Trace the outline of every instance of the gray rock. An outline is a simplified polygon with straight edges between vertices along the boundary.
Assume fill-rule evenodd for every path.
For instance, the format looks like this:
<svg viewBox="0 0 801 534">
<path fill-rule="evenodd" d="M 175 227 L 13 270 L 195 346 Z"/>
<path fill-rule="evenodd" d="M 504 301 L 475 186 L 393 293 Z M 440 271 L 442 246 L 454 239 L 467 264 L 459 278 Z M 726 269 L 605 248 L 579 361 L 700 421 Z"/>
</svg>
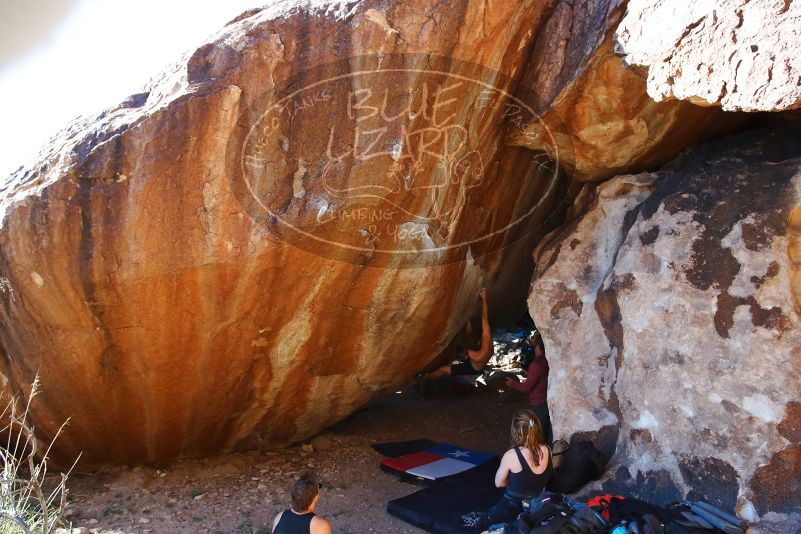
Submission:
<svg viewBox="0 0 801 534">
<path fill-rule="evenodd" d="M 679 159 L 662 172 L 617 177 L 599 186 L 589 198 L 581 218 L 550 235 L 535 252 L 538 269 L 529 300 L 530 311 L 542 333 L 551 366 L 549 400 L 556 437 L 589 437 L 614 458 L 603 489 L 621 489 L 659 502 L 686 495 L 703 499 L 752 519 L 769 512 L 786 513 L 796 510 L 801 498 L 801 454 L 798 397 L 801 336 L 797 288 L 798 265 L 793 262 L 799 215 L 791 217 L 801 190 L 801 141 L 784 133 L 756 131 L 706 144 Z"/>
<path fill-rule="evenodd" d="M 672 0 L 631 0 L 628 4 L 626 14 L 616 32 L 617 50 L 628 64 L 648 66 L 648 94 L 657 101 L 683 99 L 702 105 L 720 105 L 726 110 L 769 111 L 793 109 L 801 105 L 801 86 L 797 82 L 801 73 L 801 59 L 797 44 L 801 38 L 801 5 L 797 2 L 777 2 L 773 0 L 718 0 L 714 2 L 676 2 Z"/>
</svg>

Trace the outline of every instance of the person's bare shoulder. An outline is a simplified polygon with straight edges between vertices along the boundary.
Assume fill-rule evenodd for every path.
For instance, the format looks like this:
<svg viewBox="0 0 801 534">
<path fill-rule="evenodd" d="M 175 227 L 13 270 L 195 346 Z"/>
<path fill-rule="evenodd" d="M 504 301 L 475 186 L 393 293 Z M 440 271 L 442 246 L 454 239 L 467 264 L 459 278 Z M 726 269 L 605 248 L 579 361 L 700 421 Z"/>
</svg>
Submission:
<svg viewBox="0 0 801 534">
<path fill-rule="evenodd" d="M 311 521 L 310 528 L 311 534 L 331 534 L 332 530 L 330 522 L 324 518 L 319 516 L 315 516 Z"/>
<path fill-rule="evenodd" d="M 516 453 L 515 455 L 514 449 L 508 449 L 504 454 L 501 460 L 501 464 L 509 466 L 509 465 L 513 463 L 516 458 Z"/>
</svg>

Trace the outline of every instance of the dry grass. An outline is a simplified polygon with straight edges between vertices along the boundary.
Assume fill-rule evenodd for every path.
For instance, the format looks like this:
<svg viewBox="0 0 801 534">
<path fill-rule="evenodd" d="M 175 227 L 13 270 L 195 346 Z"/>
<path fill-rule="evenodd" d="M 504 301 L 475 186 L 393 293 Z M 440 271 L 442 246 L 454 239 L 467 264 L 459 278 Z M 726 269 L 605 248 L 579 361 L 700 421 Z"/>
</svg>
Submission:
<svg viewBox="0 0 801 534">
<path fill-rule="evenodd" d="M 48 477 L 48 456 L 53 445 L 68 422 L 64 423 L 46 448 L 36 439 L 34 427 L 29 419 L 31 401 L 38 392 L 38 376 L 33 383 L 27 400 L 21 409 L 19 399 L 11 397 L 0 416 L 0 420 L 6 423 L 0 433 L 6 440 L 0 447 L 0 456 L 2 460 L 2 471 L 0 475 L 0 534 L 52 534 L 63 525 L 63 518 L 67 505 L 67 480 L 75 464 L 65 473 Z"/>
</svg>

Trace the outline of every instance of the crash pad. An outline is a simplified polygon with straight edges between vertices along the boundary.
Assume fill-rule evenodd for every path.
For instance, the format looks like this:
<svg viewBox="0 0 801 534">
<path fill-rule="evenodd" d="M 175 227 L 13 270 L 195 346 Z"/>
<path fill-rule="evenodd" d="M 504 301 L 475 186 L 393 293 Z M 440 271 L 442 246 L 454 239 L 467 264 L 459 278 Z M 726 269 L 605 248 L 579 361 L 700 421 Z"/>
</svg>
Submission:
<svg viewBox="0 0 801 534">
<path fill-rule="evenodd" d="M 418 452 L 428 449 L 437 445 L 437 443 L 428 439 L 417 439 L 411 440 L 392 442 L 377 443 L 370 445 L 374 450 L 385 457 L 395 457 Z"/>
<path fill-rule="evenodd" d="M 482 513 L 495 504 L 501 497 L 503 490 L 494 487 L 494 475 L 499 463 L 496 458 L 473 469 L 432 482 L 430 486 L 403 497 L 390 501 L 387 506 L 387 511 L 402 520 L 427 531 L 442 534 L 472 534 L 478 531 L 471 527 Z"/>
<path fill-rule="evenodd" d="M 494 459 L 494 455 L 475 451 L 447 444 L 439 444 L 425 450 L 382 460 L 381 465 L 384 470 L 428 481 L 436 480 L 463 472 Z"/>
</svg>

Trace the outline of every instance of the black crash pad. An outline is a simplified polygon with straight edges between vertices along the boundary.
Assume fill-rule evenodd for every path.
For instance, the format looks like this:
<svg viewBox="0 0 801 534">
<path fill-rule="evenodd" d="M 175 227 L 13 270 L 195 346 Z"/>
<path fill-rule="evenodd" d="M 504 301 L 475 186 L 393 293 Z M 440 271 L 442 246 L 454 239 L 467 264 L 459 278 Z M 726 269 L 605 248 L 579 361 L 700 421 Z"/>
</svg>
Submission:
<svg viewBox="0 0 801 534">
<path fill-rule="evenodd" d="M 394 457 L 421 452 L 434 446 L 438 443 L 428 439 L 418 439 L 398 442 L 389 442 L 372 444 L 371 447 L 380 454 L 385 457 Z"/>
<path fill-rule="evenodd" d="M 390 501 L 387 506 L 388 512 L 404 521 L 427 531 L 442 534 L 473 534 L 477 531 L 466 524 L 470 518 L 475 518 L 496 503 L 501 497 L 503 490 L 494 487 L 494 476 L 499 464 L 497 459 L 462 473 L 438 480 L 429 486 L 410 495 Z"/>
</svg>

